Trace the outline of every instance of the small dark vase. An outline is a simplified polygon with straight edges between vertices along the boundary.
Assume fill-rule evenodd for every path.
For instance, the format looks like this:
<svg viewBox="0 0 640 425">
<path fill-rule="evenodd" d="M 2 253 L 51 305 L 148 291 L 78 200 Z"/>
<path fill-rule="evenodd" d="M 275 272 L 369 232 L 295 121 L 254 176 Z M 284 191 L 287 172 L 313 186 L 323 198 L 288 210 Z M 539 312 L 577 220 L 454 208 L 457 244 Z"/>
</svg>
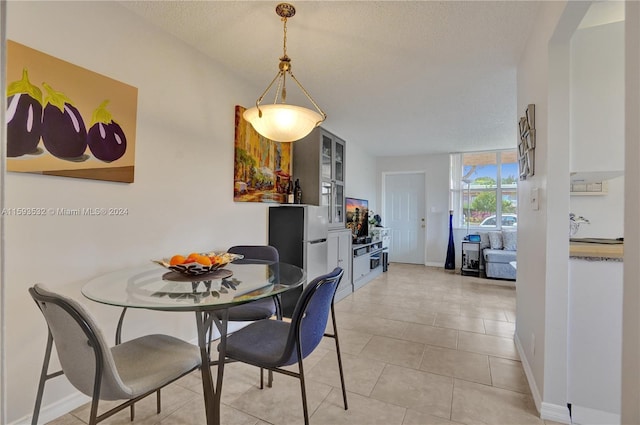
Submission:
<svg viewBox="0 0 640 425">
<path fill-rule="evenodd" d="M 445 264 L 445 269 L 450 270 L 455 269 L 455 248 L 453 234 L 452 219 L 453 221 L 453 210 L 450 210 L 449 223 L 449 239 L 446 259 Z"/>
</svg>

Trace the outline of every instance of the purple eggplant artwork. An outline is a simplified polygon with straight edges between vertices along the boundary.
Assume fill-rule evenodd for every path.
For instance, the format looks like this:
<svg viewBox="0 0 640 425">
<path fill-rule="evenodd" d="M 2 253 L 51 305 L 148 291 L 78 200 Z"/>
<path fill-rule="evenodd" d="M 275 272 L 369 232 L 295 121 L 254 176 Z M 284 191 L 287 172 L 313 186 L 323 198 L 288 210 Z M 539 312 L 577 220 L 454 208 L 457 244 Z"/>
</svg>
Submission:
<svg viewBox="0 0 640 425">
<path fill-rule="evenodd" d="M 46 83 L 43 83 L 43 87 L 47 90 L 47 95 L 44 102 L 44 109 L 42 119 L 42 137 L 45 148 L 53 155 L 59 158 L 74 161 L 82 161 L 88 159 L 84 154 L 87 147 L 87 133 L 83 119 L 78 110 L 67 96 L 61 92 L 56 91 Z"/>
<path fill-rule="evenodd" d="M 2 94 L 6 103 L 0 110 L 6 118 L 4 142 L 6 172 L 33 173 L 45 176 L 65 177 L 126 183 L 133 183 L 135 175 L 136 130 L 138 89 L 128 84 L 11 40 L 6 40 L 2 48 L 7 60 L 2 64 L 6 82 L 6 92 Z"/>
<path fill-rule="evenodd" d="M 125 154 L 127 146 L 126 137 L 120 125 L 114 121 L 111 114 L 106 108 L 109 101 L 105 99 L 93 113 L 89 131 L 88 130 L 87 142 L 90 150 L 96 158 L 105 162 L 111 162 L 120 158 Z"/>
<path fill-rule="evenodd" d="M 28 76 L 28 70 L 24 68 L 22 74 L 22 79 L 9 84 L 7 90 L 7 157 L 18 157 L 27 154 L 39 153 L 37 146 L 40 140 L 42 133 L 42 93 L 39 88 L 30 83 Z"/>
</svg>

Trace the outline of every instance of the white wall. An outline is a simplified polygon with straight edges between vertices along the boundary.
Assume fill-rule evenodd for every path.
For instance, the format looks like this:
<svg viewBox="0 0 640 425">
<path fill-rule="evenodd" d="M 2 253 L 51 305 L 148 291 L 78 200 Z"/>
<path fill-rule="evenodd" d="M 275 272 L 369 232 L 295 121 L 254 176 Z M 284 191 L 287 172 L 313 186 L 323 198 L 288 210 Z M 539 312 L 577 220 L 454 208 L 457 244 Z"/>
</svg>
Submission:
<svg viewBox="0 0 640 425">
<path fill-rule="evenodd" d="M 566 2 L 542 2 L 533 29 L 518 67 L 518 111 L 521 115 L 528 103 L 536 104 L 536 129 L 537 133 L 535 175 L 519 183 L 518 199 L 528 199 L 532 189 L 539 188 L 539 210 L 534 210 L 527 204 L 519 202 L 518 247 L 517 300 L 516 341 L 538 410 L 545 417 L 567 422 L 566 399 L 566 319 L 568 268 L 567 218 L 569 211 L 569 97 L 568 39 L 573 29 L 563 34 L 564 27 L 575 25 L 565 9 L 571 9 Z M 552 41 L 552 37 L 565 40 L 564 44 Z M 557 64 L 558 58 L 565 58 L 566 63 Z"/>
<path fill-rule="evenodd" d="M 627 183 L 625 187 L 625 231 L 623 321 L 622 390 L 622 407 L 621 424 L 640 424 L 640 287 L 639 283 L 640 269 L 640 224 L 638 218 L 640 214 L 640 170 L 637 165 L 640 161 L 640 2 L 626 2 L 625 17 L 625 129 L 625 177 Z"/>
<path fill-rule="evenodd" d="M 624 21 L 578 29 L 573 34 L 570 45 L 571 55 L 570 87 L 571 109 L 571 132 L 570 136 L 571 144 L 570 168 L 572 172 L 611 171 L 624 169 Z"/>
<path fill-rule="evenodd" d="M 406 157 L 383 157 L 377 159 L 377 186 L 380 190 L 378 198 L 382 200 L 383 174 L 397 172 L 424 172 L 426 180 L 425 184 L 426 216 L 426 230 L 425 247 L 426 251 L 425 264 L 443 267 L 445 262 L 448 242 L 449 198 L 449 154 L 440 154 L 438 155 L 426 155 Z M 458 260 L 460 256 L 460 246 L 456 245 Z M 460 241 L 461 236 L 455 240 Z"/>
<path fill-rule="evenodd" d="M 5 349 L 6 319 L 4 304 L 5 304 L 4 275 L 4 261 L 3 261 L 5 249 L 4 238 L 4 220 L 0 216 L 0 422 L 4 422 L 6 417 L 6 380 L 2 378 L 6 375 Z M 5 205 L 4 188 L 5 188 L 6 148 L 0 149 L 0 208 L 4 209 Z M 6 2 L 0 2 L 0 45 L 6 46 Z M 3 143 L 6 138 L 6 119 L 4 111 L 6 110 L 6 96 L 0 96 L 0 139 Z M 5 93 L 6 67 L 6 49 L 2 48 L 0 52 L 0 87 L 2 92 Z"/>
<path fill-rule="evenodd" d="M 589 220 L 590 224 L 581 224 L 579 230 L 574 237 L 591 237 L 614 238 L 622 237 L 624 233 L 624 211 L 625 195 L 624 191 L 625 183 L 625 176 L 620 176 L 607 182 L 608 187 L 608 191 L 606 195 L 589 196 L 573 195 L 570 198 L 570 211 L 578 215 L 583 216 Z"/>
<path fill-rule="evenodd" d="M 363 142 L 356 140 L 346 140 L 346 157 L 347 161 L 346 168 L 346 179 L 345 196 L 369 200 L 369 209 L 378 213 L 382 210 L 378 200 L 378 193 L 376 189 L 377 177 L 375 163 L 375 158 L 365 151 L 362 147 Z"/>
<path fill-rule="evenodd" d="M 571 53 L 570 88 L 571 109 L 570 122 L 570 168 L 572 172 L 578 171 L 583 172 L 624 170 L 624 44 L 624 22 L 615 22 L 576 30 L 571 39 L 570 47 Z M 601 196 L 571 196 L 571 212 L 589 218 L 590 224 L 581 225 L 576 237 L 602 237 L 611 238 L 622 237 L 624 229 L 624 177 L 619 177 L 608 181 L 608 194 Z"/>
<path fill-rule="evenodd" d="M 138 88 L 135 184 L 125 184 L 27 174 L 9 173 L 6 177 L 6 207 L 128 207 L 129 215 L 120 217 L 5 217 L 4 308 L 6 348 L 7 424 L 31 414 L 46 341 L 46 327 L 43 319 L 27 292 L 28 287 L 39 281 L 68 293 L 88 304 L 107 335 L 113 336 L 119 310 L 84 300 L 79 291 L 85 281 L 107 271 L 141 263 L 177 252 L 224 249 L 235 243 L 266 243 L 266 204 L 233 203 L 233 176 L 234 106 L 252 104 L 261 87 L 249 87 L 215 62 L 145 22 L 115 2 L 8 2 L 7 34 L 10 39 Z M 189 340 L 195 337 L 192 314 L 132 311 L 125 322 L 124 339 L 152 331 L 162 331 Z M 56 410 L 45 411 L 54 402 L 74 402 L 75 391 L 61 377 L 47 384 L 42 420 L 51 419 Z M 238 53 L 229 45 L 229 54 Z"/>
<path fill-rule="evenodd" d="M 518 232 L 519 241 L 526 241 L 524 247 L 519 243 L 518 258 L 517 324 L 516 340 L 537 406 L 543 418 L 569 423 L 567 407 L 567 307 L 568 303 L 567 280 L 568 251 L 567 230 L 567 216 L 570 207 L 579 207 L 580 202 L 594 202 L 569 198 L 571 96 L 570 95 L 571 61 L 570 40 L 591 2 L 547 2 L 542 4 L 536 23 L 518 67 L 518 109 L 523 110 L 527 103 L 535 103 L 537 123 L 536 176 L 519 184 L 519 199 L 526 199 L 532 188 L 541 187 L 540 210 L 535 211 L 520 204 Z M 629 332 L 634 332 L 636 347 L 629 350 L 636 355 L 628 362 L 637 372 L 637 314 L 628 313 L 636 320 L 630 325 Z M 626 187 L 622 196 L 619 182 L 612 185 L 614 196 L 609 199 L 629 198 L 630 186 Z M 633 273 L 633 289 L 629 288 L 636 296 L 629 303 L 629 310 L 637 308 L 637 273 Z M 631 216 L 628 205 L 625 212 L 627 226 L 631 219 L 637 232 L 637 202 Z M 637 393 L 629 401 L 629 409 L 637 411 L 631 404 L 638 402 Z M 638 388 L 638 379 L 636 375 L 630 382 L 632 388 Z M 633 193 L 637 200 L 637 175 Z M 593 208 L 594 216 L 601 214 Z M 629 93 L 629 82 L 624 90 Z M 633 142 L 637 144 L 637 132 Z M 625 276 L 626 283 L 631 281 Z"/>
</svg>

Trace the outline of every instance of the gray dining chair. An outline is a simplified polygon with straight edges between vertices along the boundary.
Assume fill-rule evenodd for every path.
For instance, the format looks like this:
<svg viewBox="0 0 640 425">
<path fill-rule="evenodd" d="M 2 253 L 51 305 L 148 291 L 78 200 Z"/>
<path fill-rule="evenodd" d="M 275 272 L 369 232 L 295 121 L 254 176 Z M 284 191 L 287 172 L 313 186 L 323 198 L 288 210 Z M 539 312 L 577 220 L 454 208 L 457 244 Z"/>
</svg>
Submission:
<svg viewBox="0 0 640 425">
<path fill-rule="evenodd" d="M 295 307 L 291 322 L 272 320 L 259 320 L 227 336 L 226 347 L 227 358 L 298 378 L 300 381 L 303 407 L 304 423 L 308 425 L 309 421 L 303 363 L 303 359 L 313 352 L 324 336 L 333 337 L 335 341 L 345 410 L 348 408 L 346 391 L 335 318 L 334 297 L 344 271 L 338 267 L 330 273 L 315 278 L 304 290 Z M 331 314 L 334 334 L 325 333 L 329 314 Z M 281 368 L 298 363 L 298 373 Z"/>
<path fill-rule="evenodd" d="M 144 336 L 110 347 L 92 316 L 79 302 L 50 290 L 37 283 L 29 292 L 44 316 L 48 327 L 48 337 L 32 420 L 33 425 L 37 424 L 46 381 L 64 374 L 75 388 L 92 398 L 89 424 L 94 425 L 127 407 L 131 407 L 131 421 L 134 415 L 133 404 L 201 366 L 201 355 L 198 347 L 171 336 L 158 334 Z M 98 404 L 100 400 L 127 400 L 117 406 L 98 416 Z M 49 373 L 49 362 L 54 342 L 61 367 L 60 371 Z M 161 410 L 160 399 L 158 392 L 157 413 Z"/>
</svg>

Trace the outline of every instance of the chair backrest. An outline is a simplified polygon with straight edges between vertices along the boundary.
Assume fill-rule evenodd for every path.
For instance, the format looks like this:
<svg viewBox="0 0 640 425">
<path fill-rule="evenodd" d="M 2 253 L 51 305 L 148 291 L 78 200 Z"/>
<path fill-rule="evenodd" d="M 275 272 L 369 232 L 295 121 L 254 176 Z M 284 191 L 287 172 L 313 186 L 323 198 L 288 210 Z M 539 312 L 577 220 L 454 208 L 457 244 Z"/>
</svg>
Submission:
<svg viewBox="0 0 640 425">
<path fill-rule="evenodd" d="M 234 261 L 237 263 L 246 263 L 244 264 L 255 262 L 251 260 L 259 260 L 256 262 L 264 262 L 275 263 L 279 262 L 279 253 L 275 247 L 268 245 L 236 245 L 228 249 L 228 253 L 240 254 L 244 255 L 244 259 Z"/>
<path fill-rule="evenodd" d="M 102 333 L 91 314 L 77 301 L 51 291 L 42 285 L 37 284 L 28 290 L 44 316 L 54 341 L 59 360 L 64 373 L 73 386 L 86 395 L 92 396 L 97 388 L 96 381 L 100 382 L 100 388 L 99 398 L 105 400 L 114 400 L 130 398 L 131 390 L 122 381 L 117 371 L 111 351 Z M 97 370 L 101 370 L 101 374 L 97 375 Z"/>
<path fill-rule="evenodd" d="M 298 358 L 295 347 L 300 344 L 303 359 L 307 357 L 317 346 L 323 338 L 325 331 L 331 306 L 339 284 L 343 275 L 343 269 L 336 267 L 332 272 L 318 277 L 309 283 L 298 300 L 293 314 L 284 357 L 289 359 L 284 364 L 294 364 Z"/>
</svg>

